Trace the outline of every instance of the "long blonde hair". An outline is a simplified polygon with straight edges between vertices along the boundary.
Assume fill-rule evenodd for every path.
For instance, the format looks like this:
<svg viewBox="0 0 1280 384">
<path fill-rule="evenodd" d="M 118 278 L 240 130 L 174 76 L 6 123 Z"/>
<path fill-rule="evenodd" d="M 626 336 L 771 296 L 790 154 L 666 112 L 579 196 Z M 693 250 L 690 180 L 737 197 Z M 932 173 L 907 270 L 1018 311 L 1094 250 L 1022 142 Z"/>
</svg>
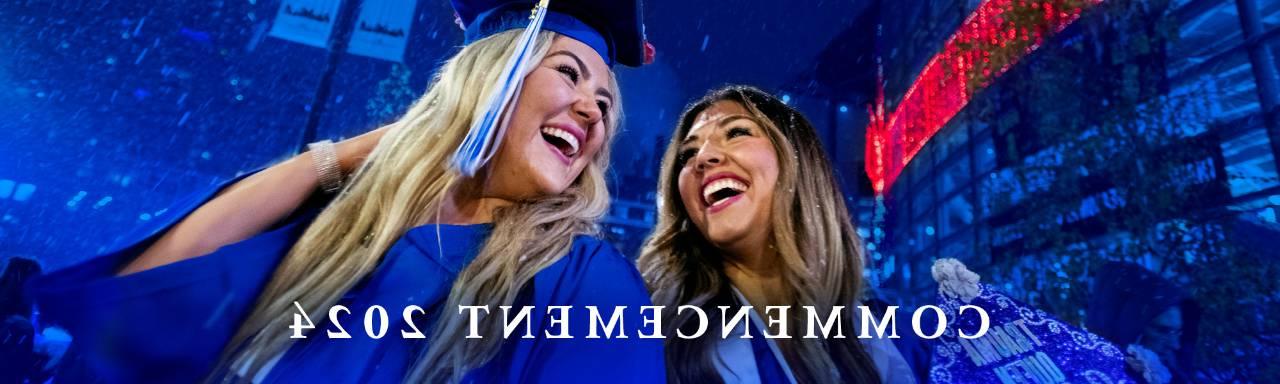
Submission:
<svg viewBox="0 0 1280 384">
<path fill-rule="evenodd" d="M 682 166 L 677 158 L 681 143 L 699 113 L 719 101 L 733 101 L 743 105 L 767 133 L 776 151 L 780 170 L 771 205 L 770 240 L 780 259 L 784 287 L 793 307 L 812 306 L 824 316 L 835 306 L 844 306 L 841 316 L 844 329 L 853 329 L 853 306 L 861 296 L 863 251 L 825 154 L 812 125 L 798 112 L 767 93 L 751 87 L 731 86 L 715 90 L 686 109 L 665 153 L 659 178 L 659 219 L 637 262 L 653 296 L 654 305 L 671 307 L 690 305 L 703 307 L 711 324 L 721 324 L 719 305 L 734 305 L 720 250 L 714 247 L 694 226 L 682 202 L 677 182 Z M 778 339 L 798 382 L 880 382 L 873 364 L 856 339 L 798 339 Z M 671 382 L 697 383 L 722 381 L 713 364 L 715 342 L 711 336 L 696 339 L 668 338 L 666 346 L 668 373 Z M 692 334 L 692 312 L 686 311 L 667 324 L 667 335 L 679 329 Z M 805 323 L 804 310 L 789 311 L 790 335 L 802 334 L 798 328 Z M 709 329 L 707 335 L 718 334 Z"/>
<path fill-rule="evenodd" d="M 213 377 L 232 377 L 225 370 L 238 370 L 244 378 L 254 378 L 271 358 L 287 350 L 291 344 L 286 323 L 296 301 L 318 319 L 350 289 L 378 265 L 384 253 L 410 228 L 433 219 L 448 195 L 471 184 L 447 164 L 478 114 L 478 105 L 494 92 L 501 68 L 512 52 L 520 30 L 500 33 L 467 45 L 443 65 L 427 90 L 389 130 L 340 194 L 315 218 L 274 272 L 248 317 L 224 349 L 223 359 Z M 570 248 L 574 234 L 596 234 L 595 222 L 607 212 L 609 198 L 604 177 L 611 139 L 621 118 L 619 103 L 614 103 L 607 123 L 605 145 L 577 179 L 563 194 L 526 200 L 494 212 L 494 227 L 478 254 L 453 283 L 445 308 L 461 305 L 511 305 L 537 272 L 559 260 Z M 429 347 L 409 371 L 405 382 L 458 382 L 466 372 L 482 365 L 498 353 L 502 338 L 464 339 L 465 318 L 444 310 L 432 331 Z M 536 65 L 547 53 L 557 34 L 545 31 L 538 35 L 531 62 Z M 496 335 L 501 325 L 493 315 L 479 318 L 480 330 Z M 609 82 L 614 95 L 618 95 L 616 81 Z"/>
</svg>

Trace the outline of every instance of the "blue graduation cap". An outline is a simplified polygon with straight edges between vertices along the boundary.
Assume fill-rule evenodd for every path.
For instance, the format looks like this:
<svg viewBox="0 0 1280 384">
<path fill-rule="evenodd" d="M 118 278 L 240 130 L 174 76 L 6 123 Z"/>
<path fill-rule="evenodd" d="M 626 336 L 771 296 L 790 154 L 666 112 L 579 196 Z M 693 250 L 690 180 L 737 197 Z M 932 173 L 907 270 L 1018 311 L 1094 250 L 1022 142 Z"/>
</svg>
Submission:
<svg viewBox="0 0 1280 384">
<path fill-rule="evenodd" d="M 646 63 L 646 43 L 641 13 L 643 4 L 638 0 L 555 0 L 550 2 L 541 28 L 569 36 L 594 48 L 610 66 L 615 63 L 635 67 Z M 530 12 L 539 2 L 532 0 L 452 0 L 452 4 L 465 30 L 466 44 L 497 33 L 513 29 L 526 28 L 530 23 Z"/>
<path fill-rule="evenodd" d="M 513 54 L 505 67 L 499 86 L 487 102 L 481 105 L 478 115 L 466 137 L 454 155 L 452 165 L 464 175 L 473 176 L 495 153 L 507 124 L 502 115 L 521 88 L 536 36 L 543 29 L 556 32 L 579 41 L 593 48 L 610 67 L 615 63 L 631 66 L 638 66 L 652 61 L 653 48 L 646 43 L 641 13 L 641 0 L 483 0 L 451 0 L 458 18 L 465 31 L 466 44 L 498 33 L 514 29 L 524 29 Z"/>
</svg>

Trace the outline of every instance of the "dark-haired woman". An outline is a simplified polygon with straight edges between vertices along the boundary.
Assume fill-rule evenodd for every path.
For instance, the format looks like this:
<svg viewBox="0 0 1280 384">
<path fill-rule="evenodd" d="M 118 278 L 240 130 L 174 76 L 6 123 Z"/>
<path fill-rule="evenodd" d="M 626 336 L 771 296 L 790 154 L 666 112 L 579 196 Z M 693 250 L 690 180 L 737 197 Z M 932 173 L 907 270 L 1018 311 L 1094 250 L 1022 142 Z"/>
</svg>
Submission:
<svg viewBox="0 0 1280 384">
<path fill-rule="evenodd" d="M 721 339 L 721 329 L 708 329 L 701 338 L 687 339 L 673 336 L 678 329 L 692 335 L 700 322 L 693 311 L 684 311 L 667 323 L 667 350 L 668 378 L 673 382 L 698 383 L 707 382 L 826 383 L 915 382 L 908 366 L 888 339 L 856 339 L 859 312 L 853 308 L 862 300 L 863 247 L 856 236 L 841 193 L 814 128 L 799 112 L 769 94 L 750 87 L 732 86 L 715 90 L 685 110 L 665 154 L 659 184 L 659 222 L 637 261 L 657 306 L 700 306 L 714 328 L 722 324 L 720 306 L 756 308 L 740 328 L 750 327 L 751 339 L 737 337 L 743 329 L 731 330 L 730 337 Z M 807 320 L 804 306 L 813 306 L 823 319 L 838 306 L 846 338 L 802 338 Z M 765 306 L 788 306 L 788 330 L 772 328 L 763 321 Z M 785 330 L 792 338 L 760 338 L 765 329 L 776 336 Z"/>
</svg>

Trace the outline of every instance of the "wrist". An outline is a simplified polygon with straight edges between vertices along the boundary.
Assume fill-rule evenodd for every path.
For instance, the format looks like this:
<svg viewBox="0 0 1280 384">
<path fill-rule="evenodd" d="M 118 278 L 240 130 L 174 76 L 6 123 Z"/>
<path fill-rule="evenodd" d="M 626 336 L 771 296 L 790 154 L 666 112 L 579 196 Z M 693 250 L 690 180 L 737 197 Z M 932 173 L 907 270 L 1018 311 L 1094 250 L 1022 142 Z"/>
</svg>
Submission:
<svg viewBox="0 0 1280 384">
<path fill-rule="evenodd" d="M 334 193 L 341 189 L 345 177 L 345 173 L 341 167 L 334 143 L 328 140 L 324 140 L 308 145 L 308 154 L 311 158 L 314 172 L 315 172 L 320 189 L 328 193 Z"/>
<path fill-rule="evenodd" d="M 358 143 L 354 143 L 349 140 L 345 140 L 334 144 L 334 148 L 340 170 L 344 175 L 354 172 L 363 159 L 358 157 L 362 150 L 359 148 L 353 147 Z"/>
</svg>

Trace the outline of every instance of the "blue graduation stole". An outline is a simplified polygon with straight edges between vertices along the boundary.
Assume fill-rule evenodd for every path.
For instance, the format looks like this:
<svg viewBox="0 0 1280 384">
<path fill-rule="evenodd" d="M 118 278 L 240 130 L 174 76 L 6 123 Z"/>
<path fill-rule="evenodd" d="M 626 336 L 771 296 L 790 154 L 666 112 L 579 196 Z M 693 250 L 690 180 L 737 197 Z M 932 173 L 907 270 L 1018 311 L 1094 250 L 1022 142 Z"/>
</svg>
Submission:
<svg viewBox="0 0 1280 384">
<path fill-rule="evenodd" d="M 946 316 L 945 331 L 936 343 L 929 381 L 938 383 L 1138 383 L 1125 370 L 1125 356 L 1121 349 L 1101 337 L 1065 323 L 1042 311 L 1011 298 L 988 285 L 977 283 L 977 276 L 952 259 L 943 259 L 934 264 L 934 276 L 939 282 L 938 305 Z M 980 316 L 973 310 L 966 310 L 962 316 L 957 311 L 963 304 L 985 308 L 990 320 L 988 332 L 975 339 L 960 338 L 960 334 L 975 335 L 980 328 Z M 959 275 L 970 274 L 967 282 L 957 284 L 954 271 L 939 273 L 939 268 L 960 270 Z M 927 333 L 933 329 L 921 329 Z"/>
</svg>

